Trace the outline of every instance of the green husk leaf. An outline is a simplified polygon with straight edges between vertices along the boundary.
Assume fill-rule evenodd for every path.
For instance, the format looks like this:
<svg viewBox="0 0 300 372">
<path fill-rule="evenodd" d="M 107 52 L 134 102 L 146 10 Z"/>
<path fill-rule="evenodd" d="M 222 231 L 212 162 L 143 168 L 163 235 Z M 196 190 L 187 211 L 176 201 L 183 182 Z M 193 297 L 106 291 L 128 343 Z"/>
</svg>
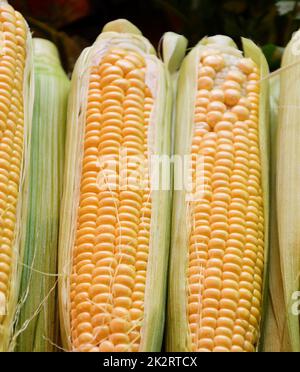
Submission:
<svg viewBox="0 0 300 372">
<path fill-rule="evenodd" d="M 23 156 L 21 165 L 19 191 L 17 206 L 16 223 L 11 261 L 10 290 L 9 295 L 4 304 L 0 303 L 0 313 L 3 309 L 5 314 L 0 314 L 0 352 L 12 351 L 13 347 L 11 342 L 15 321 L 15 317 L 18 299 L 19 289 L 22 269 L 20 265 L 24 252 L 24 232 L 25 234 L 24 222 L 27 218 L 28 198 L 28 170 L 30 159 L 30 154 L 31 132 L 34 92 L 33 60 L 32 51 L 32 41 L 30 32 L 27 26 L 26 59 L 24 74 L 23 92 L 24 106 L 24 135 Z M 1 5 L 10 7 L 6 1 L 1 1 Z M 1 55 L 2 45 L 0 42 L 0 53 Z"/>
<path fill-rule="evenodd" d="M 78 195 L 79 191 L 80 173 L 79 163 L 75 168 L 76 161 L 83 156 L 81 145 L 83 142 L 83 126 L 82 119 L 77 123 L 81 104 L 79 92 L 86 94 L 86 85 L 84 86 L 81 78 L 83 73 L 86 69 L 86 63 L 88 49 L 85 49 L 76 63 L 71 82 L 71 86 L 67 114 L 65 165 L 65 172 L 63 186 L 63 197 L 61 207 L 60 223 L 58 267 L 59 281 L 59 305 L 60 325 L 62 344 L 66 350 L 71 350 L 70 337 L 71 332 L 70 319 L 70 304 L 69 293 L 70 295 L 69 279 L 72 270 L 71 251 L 74 238 L 74 227 L 73 222 L 76 218 L 76 206 L 79 202 Z"/>
<path fill-rule="evenodd" d="M 166 65 L 168 69 L 171 74 L 177 74 L 180 68 L 183 59 L 184 59 L 188 44 L 188 40 L 184 36 L 171 32 L 167 32 L 163 37 L 163 58 Z"/>
<path fill-rule="evenodd" d="M 270 132 L 269 117 L 270 113 L 269 108 L 269 81 L 268 83 L 269 69 L 268 64 L 264 55 L 260 48 L 254 44 L 250 39 L 242 39 L 245 56 L 252 59 L 259 67 L 261 76 L 260 93 L 260 98 L 259 105 L 260 109 L 259 114 L 259 130 L 260 150 L 262 179 L 262 186 L 264 205 L 264 238 L 265 260 L 265 266 L 263 284 L 263 300 L 261 328 L 261 335 L 263 335 L 262 331 L 264 327 L 265 317 L 265 310 L 267 305 L 268 291 L 269 260 L 270 228 L 269 230 L 270 212 L 270 151 Z M 258 350 L 261 348 L 262 342 L 261 338 L 258 346 Z"/>
<path fill-rule="evenodd" d="M 278 236 L 277 216 L 276 193 L 276 169 L 277 163 L 276 159 L 277 155 L 277 135 L 279 115 L 280 76 L 276 75 L 270 79 L 270 113 L 271 135 L 271 183 L 270 193 L 271 197 L 270 212 L 270 264 L 269 294 L 264 333 L 264 339 L 263 352 L 291 352 L 291 346 L 287 325 L 287 315 L 285 309 L 285 303 L 283 287 L 283 281 L 280 260 L 280 256 Z"/>
<path fill-rule="evenodd" d="M 185 192 L 174 190 L 173 197 L 173 207 L 170 262 L 169 272 L 168 307 L 166 347 L 167 351 L 178 352 L 190 352 L 190 345 L 187 312 L 186 279 L 186 250 L 183 248 L 188 246 L 188 231 L 186 219 Z M 194 48 L 183 61 L 179 74 L 177 91 L 176 112 L 175 137 L 175 149 L 174 154 L 182 157 L 189 153 L 194 112 L 195 96 L 191 93 L 196 91 L 197 73 L 197 48 Z M 178 175 L 178 170 L 176 166 L 174 169 L 174 178 L 177 179 Z"/>
<path fill-rule="evenodd" d="M 130 22 L 125 19 L 120 19 L 107 23 L 104 27 L 101 33 L 110 32 L 134 34 L 139 36 L 143 36 L 140 30 L 134 25 Z"/>
<path fill-rule="evenodd" d="M 149 136 L 150 152 L 154 155 L 170 155 L 171 149 L 170 137 L 171 125 L 171 109 L 172 93 L 168 74 L 163 64 L 156 56 L 152 45 L 143 37 L 126 25 L 125 29 L 114 24 L 104 28 L 105 32 L 100 35 L 94 45 L 83 52 L 76 65 L 71 84 L 71 92 L 68 109 L 67 132 L 67 146 L 64 191 L 61 215 L 61 222 L 59 250 L 59 269 L 60 317 L 64 349 L 72 350 L 70 315 L 70 278 L 72 267 L 73 248 L 76 229 L 79 200 L 86 111 L 90 67 L 98 65 L 107 51 L 112 47 L 116 47 L 137 52 L 144 56 L 147 64 L 146 73 L 146 80 L 155 98 L 154 114 L 150 126 Z M 151 236 L 147 272 L 145 300 L 145 312 L 142 324 L 142 333 L 140 351 L 160 351 L 162 343 L 164 327 L 166 292 L 166 280 L 169 251 L 169 227 L 171 200 L 169 191 L 152 191 L 152 213 Z M 159 171 L 159 177 L 171 177 L 161 163 Z"/>
<path fill-rule="evenodd" d="M 168 32 L 163 36 L 162 41 L 163 59 L 166 67 L 170 74 L 170 84 L 171 84 L 170 88 L 172 92 L 173 102 L 176 102 L 177 90 L 178 81 L 179 75 L 179 70 L 181 66 L 183 60 L 185 56 L 188 44 L 188 40 L 183 36 L 172 32 Z M 174 103 L 172 113 L 172 155 L 174 152 L 174 134 L 176 118 L 176 106 Z"/>
<path fill-rule="evenodd" d="M 24 224 L 26 228 L 22 278 L 19 299 L 18 320 L 13 341 L 16 345 L 16 350 L 24 352 L 53 352 L 58 341 L 57 292 L 57 261 L 59 214 L 62 191 L 65 139 L 65 131 L 67 104 L 69 89 L 69 81 L 61 66 L 57 49 L 51 42 L 43 39 L 33 39 L 35 86 L 35 100 L 32 129 L 31 158 L 29 169 L 29 201 L 27 222 Z"/>
<path fill-rule="evenodd" d="M 285 312 L 287 315 L 287 321 L 288 333 L 290 337 L 292 351 L 296 352 L 300 352 L 300 338 L 299 317 L 297 313 L 293 314 L 293 305 L 297 298 L 293 300 L 293 295 L 299 291 L 300 287 L 299 283 L 300 261 L 300 231 L 299 227 L 300 215 L 300 207 L 299 191 L 300 185 L 299 168 L 300 146 L 299 137 L 300 139 L 299 122 L 298 124 L 300 100 L 298 82 L 300 78 L 300 74 L 299 53 L 297 45 L 299 45 L 299 33 L 296 33 L 294 37 L 286 48 L 283 58 L 280 79 L 281 90 L 279 104 L 279 118 L 277 139 L 277 209 L 278 229 L 280 260 L 283 283 L 285 303 Z"/>
</svg>

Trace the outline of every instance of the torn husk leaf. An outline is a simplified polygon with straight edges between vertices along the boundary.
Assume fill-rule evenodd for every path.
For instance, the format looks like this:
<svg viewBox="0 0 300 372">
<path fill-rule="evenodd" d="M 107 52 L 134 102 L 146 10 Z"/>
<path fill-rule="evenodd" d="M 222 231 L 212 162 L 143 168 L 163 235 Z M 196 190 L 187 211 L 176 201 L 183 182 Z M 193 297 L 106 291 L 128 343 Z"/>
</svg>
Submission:
<svg viewBox="0 0 300 372">
<path fill-rule="evenodd" d="M 28 170 L 30 158 L 30 142 L 34 87 L 33 83 L 32 46 L 30 31 L 23 17 L 5 2 L 1 1 L 0 6 L 1 17 L 0 46 L 0 63 L 9 57 L 9 67 L 1 70 L 4 74 L 7 87 L 7 94 L 0 99 L 1 108 L 1 123 L 5 122 L 5 128 L 1 128 L 2 134 L 0 139 L 1 155 L 1 163 L 0 168 L 1 182 L 6 181 L 8 185 L 1 189 L 2 193 L 0 209 L 0 243 L 3 262 L 0 268 L 0 352 L 12 350 L 11 341 L 13 330 L 22 268 L 20 264 L 22 260 L 24 249 L 24 237 L 28 206 Z M 13 22 L 18 25 L 12 32 L 4 27 L 5 22 Z M 11 59 L 11 51 L 9 45 L 18 45 L 18 50 L 13 61 Z M 19 75 L 11 77 L 14 70 L 17 62 L 19 67 Z M 18 107 L 14 106 L 14 110 L 5 108 L 9 99 L 9 106 L 19 103 Z M 6 169 L 10 169 L 10 175 L 5 177 Z M 13 144 L 10 138 L 12 135 L 14 139 Z"/>
<path fill-rule="evenodd" d="M 67 122 L 67 146 L 64 191 L 61 215 L 59 254 L 59 282 L 60 316 L 63 345 L 66 350 L 94 350 L 101 351 L 106 347 L 114 347 L 108 340 L 99 341 L 86 334 L 92 341 L 78 345 L 79 339 L 75 340 L 76 334 L 76 314 L 71 307 L 71 279 L 76 273 L 73 259 L 76 252 L 75 241 L 77 233 L 78 208 L 81 200 L 81 178 L 84 171 L 85 157 L 85 150 L 88 146 L 86 138 L 87 123 L 90 114 L 87 109 L 88 102 L 93 103 L 95 118 L 102 114 L 102 108 L 98 108 L 96 100 L 101 98 L 101 94 L 91 96 L 96 102 L 88 100 L 91 94 L 89 89 L 92 74 L 99 74 L 99 65 L 103 71 L 102 61 L 110 56 L 119 62 L 122 55 L 126 56 L 130 53 L 129 62 L 121 61 L 123 69 L 129 68 L 137 58 L 145 61 L 145 84 L 152 95 L 154 106 L 150 117 L 147 138 L 147 155 L 170 155 L 171 107 L 172 92 L 169 88 L 168 75 L 163 65 L 156 56 L 153 47 L 129 22 L 121 20 L 109 24 L 98 38 L 94 45 L 83 52 L 76 65 L 72 79 Z M 166 280 L 168 260 L 170 207 L 170 192 L 158 190 L 151 183 L 151 208 L 150 239 L 146 275 L 143 318 L 131 323 L 129 333 L 136 327 L 140 327 L 138 351 L 160 351 L 162 342 L 164 328 L 166 289 Z M 126 77 L 119 81 L 113 74 L 106 88 L 114 93 L 116 89 L 123 95 L 126 90 L 125 85 L 135 84 L 135 91 L 141 84 L 135 79 L 126 81 Z M 86 306 L 98 316 L 109 318 L 112 316 L 94 302 L 92 296 L 86 299 Z M 168 178 L 168 171 L 160 165 L 158 175 L 160 179 L 164 173 Z M 117 268 L 108 288 L 113 288 L 117 278 L 118 270 Z M 98 183 L 92 183 L 88 186 L 98 190 L 97 195 L 102 193 Z M 117 254 L 122 254 L 122 247 L 114 248 L 112 259 Z M 116 300 L 114 291 L 109 289 L 108 298 Z M 108 124 L 100 122 L 94 123 L 102 129 Z M 104 171 L 97 167 L 97 176 L 102 176 Z M 106 200 L 111 203 L 114 193 L 110 190 L 111 196 Z M 117 208 L 116 217 L 120 224 L 120 213 Z M 105 304 L 112 310 L 117 311 L 111 304 Z M 116 135 L 112 123 L 111 136 Z M 97 82 L 106 76 L 97 75 Z M 100 145 L 96 150 L 100 160 Z M 73 282 L 72 291 L 76 291 L 76 283 Z M 123 74 L 120 69 L 115 67 L 114 71 Z M 120 142 L 113 141 L 114 146 L 120 146 Z M 112 256 L 109 252 L 98 252 L 98 254 L 106 254 Z M 124 126 L 124 130 L 130 129 L 130 122 L 128 126 Z M 109 324 L 104 323 L 104 327 L 107 331 Z M 103 103 L 109 105 L 110 101 L 106 102 L 103 97 Z M 116 81 L 118 89 L 111 83 Z M 123 117 L 119 128 L 123 128 Z M 142 76 L 137 69 L 136 76 Z M 92 230 L 95 235 L 100 230 Z M 138 121 L 138 126 L 143 127 L 142 123 Z M 135 270 L 134 264 L 129 270 Z M 114 268 L 103 268 L 110 271 Z M 121 336 L 127 339 L 127 334 Z M 96 90 L 98 84 L 94 84 Z M 122 262 L 116 262 L 117 266 Z"/>
<path fill-rule="evenodd" d="M 44 39 L 33 39 L 35 87 L 35 95 L 31 142 L 31 159 L 29 169 L 29 201 L 26 227 L 24 256 L 22 266 L 22 276 L 16 325 L 13 341 L 17 351 L 28 352 L 53 352 L 58 341 L 58 330 L 57 285 L 58 281 L 57 272 L 57 261 L 59 216 L 64 168 L 65 132 L 68 93 L 70 83 L 60 63 L 58 51 L 54 44 Z"/>
<path fill-rule="evenodd" d="M 193 320 L 193 333 L 205 333 L 210 334 L 210 328 L 201 329 L 199 322 L 201 315 L 193 313 L 196 305 L 201 309 L 203 299 L 196 290 L 196 284 L 200 288 L 204 287 L 200 277 L 201 267 L 194 267 L 189 269 L 197 271 L 199 283 L 195 281 L 189 287 L 188 278 L 189 259 L 196 263 L 196 258 L 189 258 L 190 235 L 191 229 L 197 229 L 191 220 L 191 211 L 190 206 L 193 202 L 186 189 L 179 190 L 175 188 L 173 208 L 173 221 L 169 286 L 167 340 L 167 350 L 174 352 L 189 352 L 202 348 L 193 343 L 192 332 L 189 322 Z M 242 52 L 237 49 L 234 42 L 226 36 L 217 36 L 203 39 L 189 54 L 183 62 L 180 72 L 178 87 L 175 140 L 175 156 L 190 156 L 195 125 L 195 106 L 200 110 L 196 113 L 203 116 L 203 120 L 197 121 L 199 133 L 205 132 L 209 126 L 204 119 L 205 114 L 200 103 L 197 107 L 198 93 L 203 94 L 203 106 L 209 99 L 209 90 L 215 83 L 222 90 L 222 77 L 217 77 L 214 83 L 215 72 L 211 66 L 215 63 L 216 69 L 222 70 L 219 54 L 220 52 L 228 58 L 238 60 L 243 58 Z M 252 63 L 247 60 L 250 65 L 254 62 L 258 66 L 261 76 L 258 126 L 259 132 L 258 145 L 261 158 L 261 187 L 262 191 L 264 222 L 263 230 L 264 234 L 264 270 L 260 280 L 261 284 L 260 304 L 264 303 L 262 298 L 266 296 L 267 276 L 269 233 L 269 152 L 268 97 L 268 83 L 263 80 L 269 73 L 267 63 L 260 49 L 249 40 L 243 39 L 245 57 L 252 59 Z M 199 261 L 205 261 L 207 253 L 204 248 L 205 241 L 199 232 L 199 241 L 195 238 L 195 243 L 191 247 L 191 256 L 198 256 L 197 245 L 199 243 Z M 212 349 L 227 350 L 229 346 L 221 347 L 221 337 L 217 348 L 213 346 L 214 341 L 207 337 L 203 336 L 202 345 L 210 345 L 201 347 L 207 351 Z M 206 56 L 211 64 L 203 72 L 198 81 L 198 71 L 199 61 Z M 260 318 L 264 317 L 261 310 L 262 304 L 257 319 L 256 340 L 259 339 Z M 228 113 L 228 121 L 220 122 L 220 126 L 231 126 L 229 119 L 232 119 L 232 114 Z M 196 293 L 198 300 L 197 304 L 188 302 L 190 298 L 196 298 Z M 219 98 L 224 94 L 217 90 L 214 95 Z M 175 180 L 179 180 L 180 176 L 175 167 Z M 250 347 L 253 349 L 258 348 L 258 340 Z M 220 113 L 214 113 L 212 120 L 219 117 Z M 199 231 L 203 225 L 201 218 L 198 224 Z M 224 104 L 216 103 L 216 107 L 220 107 Z M 219 270 L 213 264 L 212 270 Z M 225 334 L 222 341 L 227 342 Z M 196 139 L 192 147 L 196 148 Z M 215 299 L 206 299 L 215 303 Z M 216 247 L 215 258 L 217 258 L 217 245 Z M 199 212 L 199 216 L 207 215 Z M 213 132 L 210 137 L 215 139 Z M 210 88 L 204 88 L 200 86 L 209 86 Z M 208 196 L 212 191 L 207 191 Z M 197 138 L 201 138 L 200 133 Z M 224 146 L 224 151 L 228 148 Z"/>
</svg>

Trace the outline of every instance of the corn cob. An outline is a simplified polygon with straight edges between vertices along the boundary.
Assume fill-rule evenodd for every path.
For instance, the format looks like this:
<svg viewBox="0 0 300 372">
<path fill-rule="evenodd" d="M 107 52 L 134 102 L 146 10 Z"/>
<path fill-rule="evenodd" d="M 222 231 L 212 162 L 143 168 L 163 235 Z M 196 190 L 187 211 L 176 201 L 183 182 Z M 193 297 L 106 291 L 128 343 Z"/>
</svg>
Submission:
<svg viewBox="0 0 300 372">
<path fill-rule="evenodd" d="M 60 312 L 63 344 L 67 350 L 104 352 L 131 351 L 160 351 L 163 335 L 169 227 L 170 192 L 157 190 L 152 183 L 151 156 L 164 154 L 170 155 L 170 129 L 171 95 L 168 91 L 169 79 L 162 64 L 155 55 L 153 48 L 135 27 L 127 21 L 120 20 L 108 24 L 92 47 L 84 51 L 77 64 L 73 75 L 67 125 L 67 140 L 66 169 L 60 234 L 59 271 L 61 280 L 59 284 Z M 159 176 L 170 171 L 159 166 Z M 141 172 L 136 166 L 136 160 L 143 165 Z M 142 178 L 142 188 L 136 180 Z"/>
<path fill-rule="evenodd" d="M 22 16 L 4 1 L 0 1 L 0 36 L 1 40 L 0 49 L 0 84 L 1 88 L 0 105 L 0 351 L 7 351 L 9 346 L 18 294 L 19 282 L 19 272 L 18 263 L 22 257 L 23 245 L 23 228 L 22 223 L 26 214 L 27 194 L 27 168 L 29 156 L 28 149 L 30 137 L 30 131 L 33 102 L 32 97 L 31 70 L 32 65 L 31 52 L 31 37 L 26 23 Z"/>
<path fill-rule="evenodd" d="M 18 321 L 13 340 L 13 344 L 17 342 L 16 350 L 24 352 L 39 352 L 52 351 L 57 343 L 58 323 L 56 304 L 58 232 L 60 205 L 62 190 L 65 138 L 65 129 L 69 88 L 69 81 L 60 64 L 58 52 L 54 44 L 44 39 L 33 39 L 35 87 L 35 103 L 33 117 L 31 143 L 31 159 L 29 169 L 30 178 L 29 182 L 30 198 L 26 228 L 22 278 L 19 298 Z"/>
<path fill-rule="evenodd" d="M 205 39 L 193 49 L 183 63 L 178 84 L 177 121 L 175 140 L 175 156 L 189 156 L 189 181 L 183 190 L 175 191 L 173 210 L 173 225 L 168 308 L 167 351 L 228 352 L 255 351 L 258 343 L 262 312 L 268 248 L 268 142 L 267 81 L 260 82 L 268 73 L 267 63 L 261 52 L 251 41 L 243 39 L 246 58 L 237 49 L 232 40 L 226 37 L 219 36 Z M 182 176 L 175 167 L 175 185 Z"/>
<path fill-rule="evenodd" d="M 298 190 L 300 185 L 299 170 L 299 158 L 300 154 L 299 137 L 299 109 L 300 101 L 298 92 L 299 88 L 298 83 L 300 75 L 299 56 L 299 32 L 297 32 L 285 50 L 282 63 L 282 68 L 280 80 L 279 119 L 277 135 L 277 172 L 276 187 L 278 234 L 280 258 L 280 262 L 283 285 L 285 305 L 286 323 L 291 344 L 291 350 L 295 352 L 300 352 L 300 336 L 299 319 L 297 301 L 300 288 L 299 281 L 300 259 L 300 234 L 299 230 L 300 212 L 300 202 Z"/>
</svg>

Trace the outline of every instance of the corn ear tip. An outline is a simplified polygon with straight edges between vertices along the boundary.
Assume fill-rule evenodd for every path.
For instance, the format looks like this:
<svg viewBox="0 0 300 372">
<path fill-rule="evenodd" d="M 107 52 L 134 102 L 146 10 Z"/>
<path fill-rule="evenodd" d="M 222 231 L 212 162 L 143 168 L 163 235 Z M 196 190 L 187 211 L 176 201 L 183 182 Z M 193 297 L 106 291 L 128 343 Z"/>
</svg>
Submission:
<svg viewBox="0 0 300 372">
<path fill-rule="evenodd" d="M 112 32 L 123 33 L 127 33 L 135 35 L 142 36 L 142 32 L 132 23 L 129 21 L 125 19 L 117 19 L 119 20 L 112 21 L 106 24 L 103 29 L 102 31 L 103 33 Z"/>
<path fill-rule="evenodd" d="M 283 67 L 291 63 L 291 60 L 297 61 L 299 56 L 300 33 L 300 29 L 294 33 L 291 39 L 286 46 L 283 53 L 281 67 Z"/>
<path fill-rule="evenodd" d="M 216 35 L 214 36 L 207 36 L 200 41 L 200 44 L 208 46 L 212 46 L 216 45 L 228 47 L 232 47 L 236 49 L 238 49 L 237 45 L 236 44 L 233 40 L 233 39 L 227 36 L 223 35 Z"/>
<path fill-rule="evenodd" d="M 32 41 L 33 48 L 35 56 L 36 55 L 50 55 L 52 58 L 55 57 L 58 59 L 59 59 L 59 53 L 57 48 L 55 44 L 49 40 L 42 38 L 33 38 Z"/>
</svg>

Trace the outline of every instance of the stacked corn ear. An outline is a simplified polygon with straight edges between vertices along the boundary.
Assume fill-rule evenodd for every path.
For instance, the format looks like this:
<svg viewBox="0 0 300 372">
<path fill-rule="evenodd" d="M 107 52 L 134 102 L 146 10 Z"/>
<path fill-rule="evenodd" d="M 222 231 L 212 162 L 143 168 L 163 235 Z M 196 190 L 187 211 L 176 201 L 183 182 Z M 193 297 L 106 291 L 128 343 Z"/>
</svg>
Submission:
<svg viewBox="0 0 300 372">
<path fill-rule="evenodd" d="M 278 236 L 277 214 L 276 197 L 276 169 L 277 163 L 276 159 L 277 147 L 277 134 L 279 114 L 280 80 L 280 73 L 270 79 L 270 113 L 271 135 L 271 183 L 270 193 L 271 197 L 270 214 L 270 232 L 269 285 L 269 297 L 268 301 L 264 334 L 263 345 L 264 352 L 290 352 L 291 348 L 290 337 L 288 333 L 287 318 L 283 287 L 283 279 L 281 269 Z"/>
<path fill-rule="evenodd" d="M 60 205 L 62 194 L 67 104 L 70 83 L 61 66 L 58 52 L 54 44 L 44 39 L 33 39 L 35 87 L 35 101 L 32 125 L 31 146 L 31 157 L 29 169 L 29 200 L 27 222 L 23 224 L 26 226 L 23 268 L 17 316 L 17 326 L 14 333 L 13 344 L 16 344 L 16 350 L 24 352 L 52 352 L 57 342 L 58 325 L 57 290 L 57 268 L 58 236 Z"/>
<path fill-rule="evenodd" d="M 132 24 L 123 19 L 108 24 L 93 46 L 84 51 L 78 61 L 72 78 L 67 127 L 67 147 L 64 192 L 61 216 L 59 267 L 60 278 L 59 289 L 61 325 L 64 349 L 76 351 L 113 352 L 160 351 L 163 337 L 167 265 L 168 261 L 170 206 L 170 192 L 167 186 L 164 191 L 158 184 L 163 175 L 170 179 L 169 168 L 151 161 L 155 156 L 170 155 L 171 95 L 169 78 L 163 64 L 158 59 L 151 45 Z"/>
<path fill-rule="evenodd" d="M 32 55 L 31 36 L 27 25 L 23 17 L 4 1 L 0 1 L 0 36 L 1 40 L 0 47 L 0 127 L 0 352 L 9 349 L 18 294 L 20 275 L 20 268 L 19 263 L 21 259 L 24 246 L 24 222 L 26 217 L 27 205 L 29 148 L 30 142 L 31 120 L 33 104 L 32 65 Z"/>
<path fill-rule="evenodd" d="M 264 79 L 268 74 L 267 63 L 260 50 L 251 41 L 243 39 L 245 58 L 230 38 L 220 36 L 203 39 L 187 56 L 181 68 L 178 86 L 177 109 L 177 120 L 175 136 L 175 155 L 188 158 L 188 168 L 182 176 L 179 168 L 175 167 L 175 193 L 173 207 L 173 223 L 168 308 L 167 351 L 226 352 L 256 351 L 259 339 L 267 269 L 269 212 L 268 149 L 268 82 Z"/>
<path fill-rule="evenodd" d="M 300 197 L 298 191 L 300 186 L 299 165 L 300 152 L 299 113 L 300 99 L 298 91 L 299 87 L 298 83 L 300 76 L 299 53 L 299 31 L 291 41 L 286 49 L 283 57 L 280 81 L 279 120 L 277 138 L 277 178 L 276 182 L 277 194 L 277 216 L 280 260 L 285 302 L 285 313 L 287 317 L 286 321 L 291 345 L 291 350 L 295 352 L 300 352 L 299 305 L 299 293 L 300 287 L 299 283 L 300 263 L 300 232 L 299 228 L 300 214 Z"/>
</svg>

